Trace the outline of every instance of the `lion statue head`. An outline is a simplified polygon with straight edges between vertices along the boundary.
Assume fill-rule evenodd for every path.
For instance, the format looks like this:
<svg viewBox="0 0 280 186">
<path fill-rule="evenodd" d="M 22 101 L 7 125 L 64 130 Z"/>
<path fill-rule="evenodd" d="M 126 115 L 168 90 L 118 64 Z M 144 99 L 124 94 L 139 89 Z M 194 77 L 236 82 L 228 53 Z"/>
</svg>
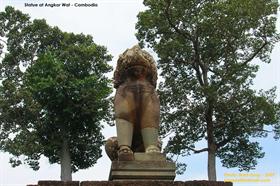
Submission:
<svg viewBox="0 0 280 186">
<path fill-rule="evenodd" d="M 157 70 L 154 59 L 153 58 L 149 53 L 143 50 L 137 45 L 129 49 L 127 49 L 124 53 L 120 55 L 118 60 L 116 69 L 114 73 L 114 87 L 117 88 L 123 83 L 124 83 L 127 77 L 127 72 L 130 67 L 137 66 L 142 66 L 146 68 L 148 72 L 148 75 L 147 80 L 155 87 L 156 87 L 157 75 Z"/>
</svg>

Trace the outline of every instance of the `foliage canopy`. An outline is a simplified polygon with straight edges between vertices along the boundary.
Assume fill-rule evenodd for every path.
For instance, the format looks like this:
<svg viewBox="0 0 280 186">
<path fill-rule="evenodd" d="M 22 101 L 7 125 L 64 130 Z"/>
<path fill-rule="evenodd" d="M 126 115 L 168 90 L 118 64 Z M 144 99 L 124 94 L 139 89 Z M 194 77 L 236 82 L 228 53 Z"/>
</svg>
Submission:
<svg viewBox="0 0 280 186">
<path fill-rule="evenodd" d="M 183 0 L 178 1 L 166 0 L 145 0 L 144 4 L 149 8 L 138 14 L 137 35 L 141 45 L 153 48 L 159 57 L 158 66 L 164 79 L 159 88 L 161 102 L 162 134 L 165 135 L 171 132 L 175 136 L 169 139 L 166 151 L 176 155 L 187 155 L 191 153 L 208 152 L 208 176 L 210 180 L 216 180 L 215 167 L 215 156 L 219 157 L 224 167 L 237 167 L 241 170 L 248 170 L 254 168 L 257 163 L 257 159 L 265 156 L 258 143 L 253 141 L 251 137 L 265 137 L 268 133 L 263 129 L 267 125 L 277 123 L 279 107 L 275 102 L 275 87 L 270 90 L 257 92 L 251 88 L 252 83 L 261 62 L 270 63 L 270 54 L 274 45 L 279 39 L 279 35 L 276 31 L 276 16 L 278 5 L 278 0 L 225 0 L 221 1 L 215 0 L 211 1 Z M 207 147 L 200 149 L 195 149 L 195 143 L 203 139 L 207 141 Z M 259 59 L 255 64 L 254 59 Z"/>
<path fill-rule="evenodd" d="M 103 137 L 101 133 L 102 125 L 101 120 L 110 120 L 110 101 L 108 97 L 112 91 L 111 82 L 105 75 L 112 70 L 108 63 L 112 58 L 107 52 L 106 48 L 95 43 L 91 35 L 78 34 L 62 32 L 58 27 L 51 27 L 43 20 L 36 19 L 32 21 L 29 16 L 11 7 L 6 7 L 5 11 L 0 13 L 1 43 L 5 47 L 1 56 L 0 71 L 1 82 L 0 89 L 0 150 L 11 153 L 14 157 L 11 161 L 15 167 L 22 163 L 21 158 L 35 170 L 39 168 L 39 158 L 43 155 L 49 158 L 50 163 L 62 163 L 64 150 L 70 155 L 72 171 L 87 168 L 95 164 L 97 159 L 101 157 L 101 145 L 103 145 Z"/>
</svg>

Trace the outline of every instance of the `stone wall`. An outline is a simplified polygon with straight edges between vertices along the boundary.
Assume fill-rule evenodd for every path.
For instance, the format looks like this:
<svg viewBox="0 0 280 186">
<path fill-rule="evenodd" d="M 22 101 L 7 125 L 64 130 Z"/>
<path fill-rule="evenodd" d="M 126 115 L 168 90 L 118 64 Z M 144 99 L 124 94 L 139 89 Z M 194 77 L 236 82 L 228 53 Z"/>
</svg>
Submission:
<svg viewBox="0 0 280 186">
<path fill-rule="evenodd" d="M 39 181 L 37 185 L 26 185 L 29 186 L 233 186 L 233 184 L 229 182 L 213 181 L 188 181 L 184 182 L 180 181 L 85 181 L 81 182 L 77 181 L 68 182 L 56 181 Z"/>
</svg>

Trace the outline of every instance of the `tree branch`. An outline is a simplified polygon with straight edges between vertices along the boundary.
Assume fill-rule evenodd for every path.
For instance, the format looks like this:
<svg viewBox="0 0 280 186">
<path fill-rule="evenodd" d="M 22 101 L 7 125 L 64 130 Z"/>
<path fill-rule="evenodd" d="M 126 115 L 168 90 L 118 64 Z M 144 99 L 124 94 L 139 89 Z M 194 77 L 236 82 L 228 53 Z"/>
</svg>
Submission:
<svg viewBox="0 0 280 186">
<path fill-rule="evenodd" d="M 209 71 L 218 76 L 221 76 L 219 75 L 221 74 L 216 71 L 210 68 L 208 68 Z"/>
<path fill-rule="evenodd" d="M 3 43 L 7 44 L 7 42 L 0 38 L 0 41 L 4 42 Z"/>
<path fill-rule="evenodd" d="M 161 138 L 165 138 L 175 132 L 172 130 L 171 130 L 166 134 L 161 136 Z"/>
<path fill-rule="evenodd" d="M 217 149 L 224 146 L 225 145 L 232 140 L 232 138 L 229 138 L 225 139 L 219 143 L 217 144 L 216 145 Z"/>
<path fill-rule="evenodd" d="M 193 65 L 192 65 L 196 72 L 196 75 L 199 82 L 201 86 L 204 86 L 204 83 L 202 79 L 202 74 L 201 73 L 198 65 L 194 63 Z"/>
<path fill-rule="evenodd" d="M 173 0 L 168 0 L 166 1 L 167 5 L 165 11 L 164 11 L 169 25 L 180 35 L 189 40 L 193 43 L 194 47 L 195 56 L 195 60 L 194 60 L 197 65 L 194 64 L 193 66 L 196 72 L 196 75 L 201 86 L 204 86 L 205 84 L 205 79 L 207 83 L 207 71 L 205 65 L 201 63 L 199 58 L 198 43 L 197 39 L 195 40 L 190 33 L 180 30 L 172 21 L 170 12 L 170 8 L 172 1 Z M 201 68 L 202 72 L 200 71 L 199 67 Z M 204 82 L 203 80 L 204 78 Z"/>
<path fill-rule="evenodd" d="M 268 43 L 269 42 L 265 41 L 262 46 L 253 53 L 248 59 L 241 63 L 241 67 L 246 65 L 253 60 L 256 56 Z M 227 74 L 227 67 L 226 69 L 226 73 L 223 73 L 225 74 L 221 76 L 221 80 L 219 84 L 219 87 L 226 83 L 225 78 L 232 75 L 238 71 L 239 69 L 237 68 L 229 74 Z"/>
<path fill-rule="evenodd" d="M 195 154 L 203 152 L 208 151 L 208 148 L 204 148 L 199 150 L 196 150 L 192 148 L 189 148 L 189 150 L 192 150 Z"/>
<path fill-rule="evenodd" d="M 269 42 L 265 41 L 262 46 L 258 49 L 246 60 L 242 63 L 242 67 L 243 66 L 247 64 L 255 58 L 256 56 L 268 43 Z"/>
<path fill-rule="evenodd" d="M 193 40 L 191 34 L 187 32 L 184 32 L 177 28 L 175 24 L 172 23 L 171 16 L 169 12 L 172 0 L 168 0 L 167 2 L 166 0 L 167 6 L 164 12 L 165 12 L 166 17 L 169 25 L 180 35 L 181 35 L 185 38 L 192 41 Z"/>
<path fill-rule="evenodd" d="M 199 48 L 198 39 L 196 36 L 196 39 L 191 42 L 193 42 L 194 52 L 194 64 L 193 66 L 196 71 L 197 77 L 201 86 L 205 86 L 203 85 L 207 84 L 207 72 L 204 64 L 202 64 L 200 59 L 199 52 Z M 206 79 L 205 77 L 206 74 Z M 201 72 L 200 70 L 201 68 Z"/>
<path fill-rule="evenodd" d="M 260 132 L 272 133 L 274 131 L 270 130 L 267 130 L 258 128 L 254 128 L 256 129 L 252 129 L 255 131 Z"/>
</svg>

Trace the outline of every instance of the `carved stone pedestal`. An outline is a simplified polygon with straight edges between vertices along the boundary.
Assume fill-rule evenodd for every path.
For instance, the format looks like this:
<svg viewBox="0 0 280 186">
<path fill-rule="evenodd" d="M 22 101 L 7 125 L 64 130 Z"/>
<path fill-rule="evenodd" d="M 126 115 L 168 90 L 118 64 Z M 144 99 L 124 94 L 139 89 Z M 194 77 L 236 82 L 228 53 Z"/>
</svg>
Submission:
<svg viewBox="0 0 280 186">
<path fill-rule="evenodd" d="M 135 153 L 134 156 L 135 160 L 133 161 L 112 161 L 112 163 L 109 178 L 110 181 L 119 181 L 154 180 L 158 180 L 173 181 L 175 178 L 175 172 L 176 166 L 175 168 L 175 163 L 167 161 L 166 160 L 165 156 L 162 154 L 156 153 L 152 154 L 140 153 Z"/>
</svg>

